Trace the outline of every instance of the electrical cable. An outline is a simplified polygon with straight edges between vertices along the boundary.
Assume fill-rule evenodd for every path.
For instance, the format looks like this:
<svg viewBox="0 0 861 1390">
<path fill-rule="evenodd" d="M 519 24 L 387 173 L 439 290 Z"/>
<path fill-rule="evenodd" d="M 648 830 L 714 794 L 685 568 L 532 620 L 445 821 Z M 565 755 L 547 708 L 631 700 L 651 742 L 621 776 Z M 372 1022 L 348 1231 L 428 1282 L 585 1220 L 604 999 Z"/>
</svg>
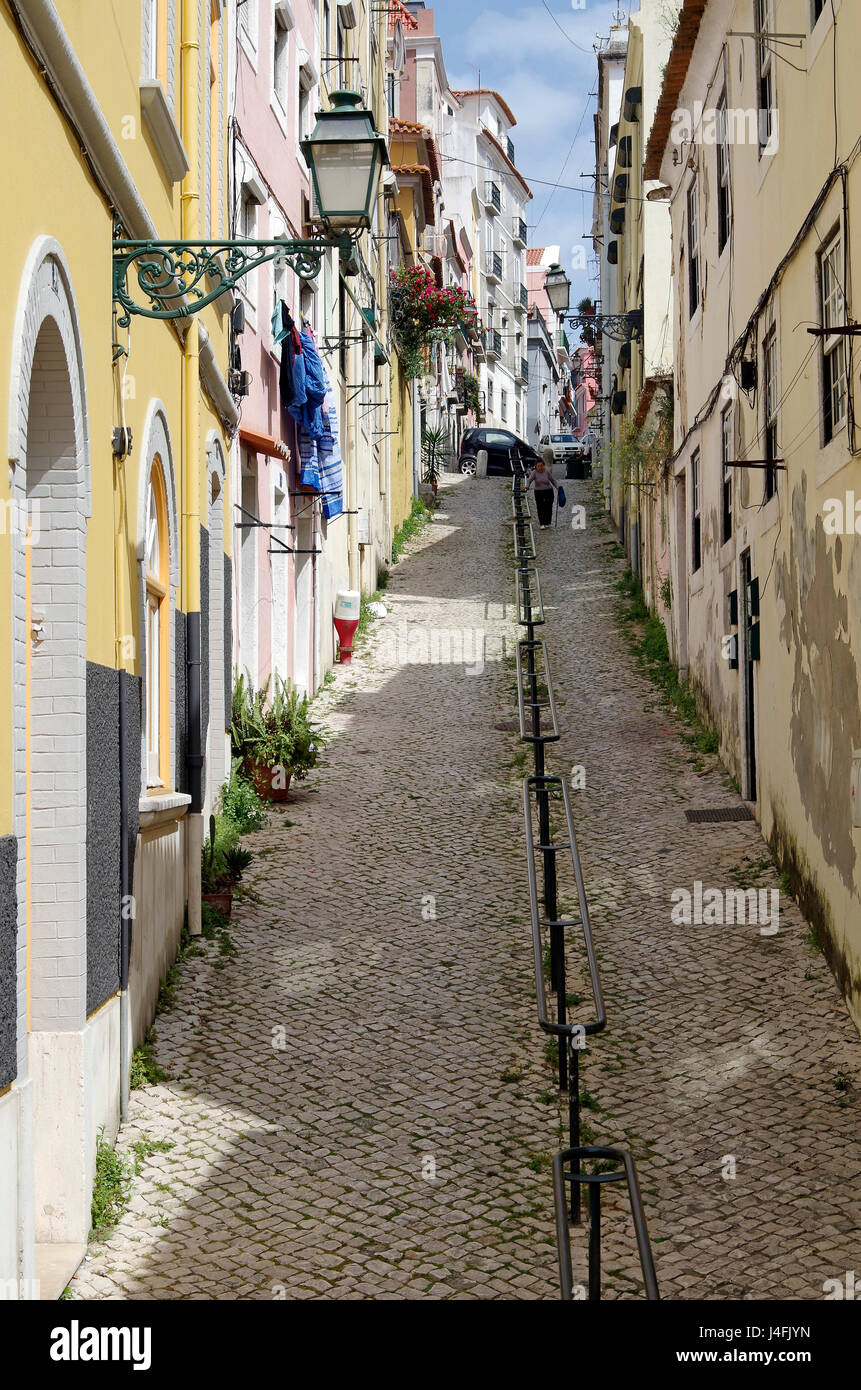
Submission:
<svg viewBox="0 0 861 1390">
<path fill-rule="evenodd" d="M 542 0 L 543 7 L 547 12 L 553 22 L 569 43 L 581 52 L 587 55 L 594 51 L 579 44 L 573 40 L 566 30 L 561 24 L 549 6 L 546 0 Z"/>
</svg>

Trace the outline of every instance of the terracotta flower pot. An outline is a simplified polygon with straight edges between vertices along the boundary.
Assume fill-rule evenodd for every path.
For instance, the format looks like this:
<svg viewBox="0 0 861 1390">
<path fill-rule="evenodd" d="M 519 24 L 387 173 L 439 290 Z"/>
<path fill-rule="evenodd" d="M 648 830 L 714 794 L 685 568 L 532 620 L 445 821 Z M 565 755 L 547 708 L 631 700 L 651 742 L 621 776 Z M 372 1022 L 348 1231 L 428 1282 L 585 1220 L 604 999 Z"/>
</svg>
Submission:
<svg viewBox="0 0 861 1390">
<path fill-rule="evenodd" d="M 285 771 L 285 786 L 273 787 L 273 770 L 270 766 L 253 759 L 245 758 L 245 769 L 257 793 L 262 799 L 270 802 L 279 803 L 287 800 L 293 773 Z"/>
<path fill-rule="evenodd" d="M 209 904 L 225 917 L 230 919 L 232 912 L 232 908 L 233 892 L 232 888 L 227 888 L 217 892 L 202 893 L 202 902 Z"/>
</svg>

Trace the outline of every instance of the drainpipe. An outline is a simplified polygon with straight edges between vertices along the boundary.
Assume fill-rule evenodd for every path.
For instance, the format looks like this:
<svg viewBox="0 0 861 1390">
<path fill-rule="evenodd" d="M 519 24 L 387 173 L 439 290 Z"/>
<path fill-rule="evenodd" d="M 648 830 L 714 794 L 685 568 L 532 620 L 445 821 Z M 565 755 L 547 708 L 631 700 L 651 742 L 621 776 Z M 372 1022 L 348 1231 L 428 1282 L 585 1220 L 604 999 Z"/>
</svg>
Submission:
<svg viewBox="0 0 861 1390">
<path fill-rule="evenodd" d="M 183 374 L 184 417 L 183 452 L 183 492 L 184 602 L 187 624 L 186 661 L 187 724 L 186 763 L 191 804 L 186 820 L 186 880 L 189 931 L 193 937 L 201 933 L 201 856 L 203 840 L 201 705 L 200 521 L 199 420 L 200 360 L 200 337 L 196 315 L 191 315 L 184 343 Z M 199 78 L 200 48 L 198 0 L 182 0 L 181 74 L 182 88 L 182 136 L 191 164 L 182 188 L 182 237 L 186 240 L 198 240 L 200 191 L 198 181 L 199 125 Z"/>
</svg>

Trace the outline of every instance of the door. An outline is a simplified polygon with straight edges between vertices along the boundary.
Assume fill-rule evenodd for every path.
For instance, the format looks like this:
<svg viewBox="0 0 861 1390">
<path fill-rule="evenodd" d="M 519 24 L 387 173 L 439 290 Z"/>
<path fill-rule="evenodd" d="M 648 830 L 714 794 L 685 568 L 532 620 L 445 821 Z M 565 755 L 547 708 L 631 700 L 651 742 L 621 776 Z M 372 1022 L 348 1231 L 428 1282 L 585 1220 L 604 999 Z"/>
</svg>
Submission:
<svg viewBox="0 0 861 1390">
<path fill-rule="evenodd" d="M 755 703 L 755 665 L 752 653 L 751 633 L 753 621 L 751 586 L 752 582 L 752 568 L 750 551 L 746 550 L 741 558 L 741 587 L 742 619 L 741 628 L 742 656 L 744 740 L 746 799 L 752 802 L 757 801 L 757 765 Z"/>
</svg>

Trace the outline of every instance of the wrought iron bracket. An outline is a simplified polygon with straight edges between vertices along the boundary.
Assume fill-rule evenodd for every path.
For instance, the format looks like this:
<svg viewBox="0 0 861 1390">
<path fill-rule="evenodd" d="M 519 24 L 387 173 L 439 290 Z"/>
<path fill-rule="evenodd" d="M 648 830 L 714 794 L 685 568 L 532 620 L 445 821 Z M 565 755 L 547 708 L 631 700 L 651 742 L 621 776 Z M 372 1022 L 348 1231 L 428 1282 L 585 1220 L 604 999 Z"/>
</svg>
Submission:
<svg viewBox="0 0 861 1390">
<path fill-rule="evenodd" d="M 624 342 L 642 338 L 644 317 L 642 310 L 634 310 L 624 314 L 608 315 L 566 314 L 561 316 L 573 326 L 581 329 L 589 327 L 597 334 L 607 337 L 615 341 Z"/>
<path fill-rule="evenodd" d="M 312 280 L 319 274 L 325 252 L 336 246 L 343 253 L 351 244 L 349 237 L 312 240 L 216 240 L 184 241 L 130 240 L 122 236 L 122 227 L 116 226 L 113 242 L 113 296 L 115 305 L 120 312 L 117 322 L 120 327 L 128 327 L 134 314 L 158 320 L 188 319 L 236 287 L 243 278 L 267 262 L 278 261 L 292 269 L 301 279 Z M 137 297 L 130 288 L 129 279 L 137 278 Z"/>
</svg>

